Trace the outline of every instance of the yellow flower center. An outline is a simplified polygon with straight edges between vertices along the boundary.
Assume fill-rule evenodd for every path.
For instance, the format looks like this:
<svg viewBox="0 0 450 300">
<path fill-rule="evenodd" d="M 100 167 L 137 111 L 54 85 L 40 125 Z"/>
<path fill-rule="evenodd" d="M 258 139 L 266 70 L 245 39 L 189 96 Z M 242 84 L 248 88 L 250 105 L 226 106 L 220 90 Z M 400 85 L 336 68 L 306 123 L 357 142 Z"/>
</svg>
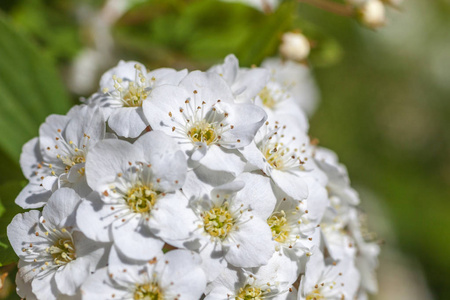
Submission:
<svg viewBox="0 0 450 300">
<path fill-rule="evenodd" d="M 249 285 L 247 285 L 243 288 L 240 288 L 238 293 L 235 298 L 235 300 L 262 300 L 263 295 L 263 291 L 259 288 L 254 287 Z"/>
<path fill-rule="evenodd" d="M 136 285 L 136 289 L 135 290 L 133 299 L 136 300 L 163 300 L 164 298 L 163 294 L 162 293 L 157 284 L 153 283 L 148 283 L 146 284 L 140 285 Z"/>
<path fill-rule="evenodd" d="M 139 86 L 134 83 L 135 82 L 130 82 L 127 91 L 123 97 L 124 105 L 124 107 L 141 107 L 143 102 L 148 96 L 150 92 L 143 86 Z"/>
<path fill-rule="evenodd" d="M 52 255 L 54 263 L 58 265 L 64 265 L 70 262 L 76 258 L 75 248 L 71 239 L 60 239 L 56 241 L 54 245 L 49 248 L 48 247 L 48 252 Z"/>
<path fill-rule="evenodd" d="M 322 295 L 318 289 L 315 289 L 315 290 L 311 292 L 311 293 L 306 296 L 306 300 L 321 300 L 325 299 L 323 295 Z"/>
<path fill-rule="evenodd" d="M 263 105 L 269 108 L 273 109 L 275 106 L 277 102 L 276 101 L 273 97 L 270 91 L 267 87 L 264 87 L 260 93 L 259 92 L 259 97 L 261 98 Z"/>
<path fill-rule="evenodd" d="M 219 239 L 224 239 L 231 230 L 234 224 L 234 220 L 228 210 L 226 206 L 224 207 L 215 207 L 208 211 L 204 213 L 203 218 L 205 231 L 211 235 L 211 236 L 221 238 Z"/>
<path fill-rule="evenodd" d="M 277 169 L 283 169 L 285 160 L 284 157 L 285 154 L 288 149 L 284 149 L 286 148 L 281 144 L 276 143 L 270 147 L 267 147 L 263 154 L 264 154 L 267 161 L 271 166 Z"/>
<path fill-rule="evenodd" d="M 285 215 L 284 211 L 280 212 L 275 212 L 271 215 L 267 221 L 268 224 L 271 229 L 273 237 L 277 242 L 282 243 L 286 241 L 288 237 L 290 229 L 290 228 L 287 223 L 286 215 Z"/>
<path fill-rule="evenodd" d="M 214 142 L 216 141 L 217 135 L 213 126 L 209 123 L 203 120 L 196 123 L 192 126 L 188 132 L 188 134 L 191 138 L 193 142 L 203 142 L 209 145 Z"/>
<path fill-rule="evenodd" d="M 59 157 L 64 164 L 66 165 L 65 170 L 66 173 L 68 173 L 71 168 L 77 164 L 84 163 L 85 163 L 85 157 L 84 153 L 82 153 L 80 154 L 75 156 L 69 157 L 63 157 L 59 156 Z M 84 173 L 84 168 L 81 169 L 83 169 L 82 173 L 79 174 L 83 175 Z M 80 168 L 79 173 L 81 170 Z"/>
<path fill-rule="evenodd" d="M 158 194 L 159 193 L 153 190 L 149 187 L 145 185 L 138 184 L 129 190 L 125 198 L 126 202 L 135 213 L 148 213 L 152 208 L 156 202 Z"/>
</svg>

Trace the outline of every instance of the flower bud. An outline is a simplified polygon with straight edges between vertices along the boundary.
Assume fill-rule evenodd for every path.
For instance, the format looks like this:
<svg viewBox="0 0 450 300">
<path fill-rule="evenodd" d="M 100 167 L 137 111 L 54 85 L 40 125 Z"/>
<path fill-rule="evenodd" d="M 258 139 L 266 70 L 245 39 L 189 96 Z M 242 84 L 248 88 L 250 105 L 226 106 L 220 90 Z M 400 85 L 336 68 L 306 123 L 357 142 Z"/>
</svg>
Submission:
<svg viewBox="0 0 450 300">
<path fill-rule="evenodd" d="M 385 23 L 385 8 L 383 3 L 379 0 L 368 0 L 359 8 L 360 22 L 366 26 L 373 29 L 383 26 Z"/>
<path fill-rule="evenodd" d="M 301 33 L 288 32 L 283 34 L 282 39 L 282 43 L 280 46 L 279 50 L 282 56 L 287 59 L 297 61 L 301 61 L 305 59 L 309 55 L 310 51 L 310 44 L 307 38 Z"/>
</svg>

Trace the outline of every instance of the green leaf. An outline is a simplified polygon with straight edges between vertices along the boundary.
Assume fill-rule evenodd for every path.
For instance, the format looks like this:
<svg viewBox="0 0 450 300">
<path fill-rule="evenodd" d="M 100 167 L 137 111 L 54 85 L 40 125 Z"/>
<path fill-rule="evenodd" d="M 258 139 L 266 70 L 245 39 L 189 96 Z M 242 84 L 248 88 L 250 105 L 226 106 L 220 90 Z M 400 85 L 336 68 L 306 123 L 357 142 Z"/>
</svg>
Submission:
<svg viewBox="0 0 450 300">
<path fill-rule="evenodd" d="M 26 182 L 18 181 L 10 181 L 0 185 L 0 266 L 3 266 L 13 262 L 17 261 L 17 257 L 15 253 L 9 243 L 6 233 L 6 228 L 16 214 L 23 212 L 23 209 L 22 209 L 14 203 L 14 200 L 17 195 L 22 189 Z"/>
<path fill-rule="evenodd" d="M 9 20 L 4 15 L 0 15 L 0 135 L 0 148 L 15 161 L 19 161 L 22 145 L 37 134 L 40 124 L 44 122 L 45 118 L 52 113 L 66 113 L 71 104 L 57 71 L 51 61 L 41 53 L 23 36 L 12 27 Z"/>
</svg>

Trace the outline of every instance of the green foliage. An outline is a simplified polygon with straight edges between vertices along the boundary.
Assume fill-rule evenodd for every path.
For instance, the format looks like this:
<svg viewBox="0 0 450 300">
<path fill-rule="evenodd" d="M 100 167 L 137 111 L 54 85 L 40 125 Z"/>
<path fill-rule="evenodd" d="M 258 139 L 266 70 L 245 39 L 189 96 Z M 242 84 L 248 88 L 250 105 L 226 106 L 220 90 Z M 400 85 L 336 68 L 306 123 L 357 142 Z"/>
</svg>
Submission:
<svg viewBox="0 0 450 300">
<path fill-rule="evenodd" d="M 18 213 L 23 212 L 21 208 L 14 203 L 14 199 L 24 186 L 24 182 L 18 181 L 10 181 L 0 185 L 0 266 L 3 266 L 13 262 L 17 261 L 17 257 L 10 245 L 6 234 L 6 230 L 7 226 L 11 221 L 14 216 Z"/>
<path fill-rule="evenodd" d="M 25 38 L 14 29 L 5 16 L 0 15 L 0 134 L 0 148 L 15 161 L 19 161 L 22 145 L 37 134 L 37 129 L 47 116 L 53 113 L 64 113 L 70 108 L 70 102 L 62 83 L 52 63 L 44 56 Z"/>
<path fill-rule="evenodd" d="M 167 66 L 182 67 L 189 66 L 195 62 L 195 67 L 207 66 L 221 60 L 230 53 L 236 54 L 242 66 L 258 65 L 265 57 L 277 55 L 282 34 L 288 31 L 299 30 L 303 32 L 310 38 L 314 45 L 311 55 L 312 62 L 318 66 L 328 66 L 337 62 L 341 56 L 341 49 L 337 41 L 333 39 L 311 23 L 298 18 L 297 14 L 299 2 L 295 1 L 285 1 L 273 12 L 266 14 L 242 4 L 229 2 L 196 0 L 189 1 L 175 0 L 168 1 L 158 0 L 152 0 L 137 5 L 126 14 L 119 22 L 115 28 L 115 38 L 124 55 L 134 59 L 138 57 L 152 67 Z"/>
</svg>

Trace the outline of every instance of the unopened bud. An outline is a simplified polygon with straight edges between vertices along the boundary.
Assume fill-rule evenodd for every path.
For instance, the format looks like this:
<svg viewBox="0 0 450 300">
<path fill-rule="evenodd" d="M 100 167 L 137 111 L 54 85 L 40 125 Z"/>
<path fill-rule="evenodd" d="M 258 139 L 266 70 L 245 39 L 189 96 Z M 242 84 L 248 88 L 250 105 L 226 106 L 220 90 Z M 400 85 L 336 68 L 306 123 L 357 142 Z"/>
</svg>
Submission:
<svg viewBox="0 0 450 300">
<path fill-rule="evenodd" d="M 374 29 L 383 26 L 385 23 L 385 8 L 383 3 L 379 0 L 368 0 L 359 8 L 360 18 L 361 23 L 370 28 Z"/>
<path fill-rule="evenodd" d="M 282 43 L 280 46 L 279 50 L 282 56 L 287 59 L 297 61 L 302 61 L 309 55 L 310 51 L 310 44 L 307 38 L 301 33 L 288 32 L 283 34 L 282 39 Z"/>
</svg>

